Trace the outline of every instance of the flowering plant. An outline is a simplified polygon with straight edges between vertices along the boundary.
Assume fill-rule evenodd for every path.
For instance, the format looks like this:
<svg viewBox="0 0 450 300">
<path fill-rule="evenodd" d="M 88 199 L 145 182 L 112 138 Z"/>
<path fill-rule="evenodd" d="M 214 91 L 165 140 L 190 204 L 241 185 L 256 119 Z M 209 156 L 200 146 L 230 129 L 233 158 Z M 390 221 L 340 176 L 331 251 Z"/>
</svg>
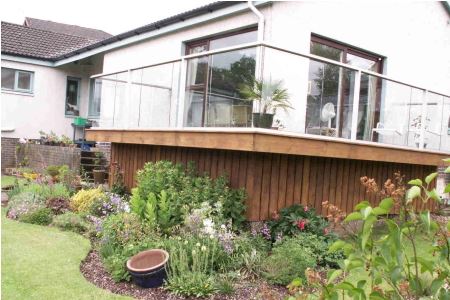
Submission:
<svg viewBox="0 0 450 300">
<path fill-rule="evenodd" d="M 116 213 L 130 212 L 130 207 L 128 202 L 126 198 L 114 193 L 105 193 L 106 197 L 100 197 L 95 200 L 92 204 L 89 212 L 95 216 L 101 217 Z"/>
<path fill-rule="evenodd" d="M 272 214 L 272 220 L 267 223 L 270 230 L 270 235 L 273 241 L 280 235 L 287 236 L 291 236 L 303 232 L 308 232 L 320 235 L 326 235 L 329 233 L 326 229 L 329 225 L 327 220 L 316 214 L 315 210 L 307 206 L 297 205 L 286 208 L 284 208 Z M 269 235 L 266 232 L 265 235 Z"/>
</svg>

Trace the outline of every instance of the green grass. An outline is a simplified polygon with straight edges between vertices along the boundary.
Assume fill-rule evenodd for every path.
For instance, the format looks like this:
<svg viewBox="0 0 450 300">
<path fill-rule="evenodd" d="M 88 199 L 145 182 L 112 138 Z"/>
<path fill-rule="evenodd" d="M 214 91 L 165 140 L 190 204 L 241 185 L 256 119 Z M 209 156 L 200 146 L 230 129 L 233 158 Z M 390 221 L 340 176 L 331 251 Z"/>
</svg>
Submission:
<svg viewBox="0 0 450 300">
<path fill-rule="evenodd" d="M 81 236 L 71 232 L 63 232 L 53 228 L 16 222 L 6 218 L 3 209 L 1 216 L 2 230 L 2 248 L 1 253 L 2 257 L 1 266 L 2 286 L 1 295 L 2 299 L 130 299 L 132 298 L 118 296 L 96 287 L 84 278 L 79 269 L 80 262 L 84 259 L 90 249 L 90 244 L 88 240 Z"/>
<path fill-rule="evenodd" d="M 7 186 L 13 185 L 16 178 L 17 177 L 12 176 L 8 176 L 5 175 L 1 176 L 1 187 L 3 188 Z"/>
</svg>

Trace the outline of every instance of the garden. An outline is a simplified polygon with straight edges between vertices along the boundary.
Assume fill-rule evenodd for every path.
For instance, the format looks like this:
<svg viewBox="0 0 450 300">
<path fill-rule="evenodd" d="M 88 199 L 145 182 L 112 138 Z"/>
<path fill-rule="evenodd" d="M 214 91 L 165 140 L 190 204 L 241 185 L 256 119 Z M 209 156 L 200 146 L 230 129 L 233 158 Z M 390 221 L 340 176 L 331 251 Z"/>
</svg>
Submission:
<svg viewBox="0 0 450 300">
<path fill-rule="evenodd" d="M 31 177 L 27 173 L 21 178 L 1 178 L 9 185 L 7 206 L 3 211 L 7 219 L 2 218 L 3 234 L 2 265 L 4 281 L 1 286 L 8 291 L 19 287 L 10 283 L 21 276 L 34 277 L 29 274 L 18 275 L 11 259 L 18 259 L 13 253 L 27 252 L 24 257 L 34 261 L 30 270 L 40 265 L 45 269 L 49 263 L 54 275 L 66 271 L 71 274 L 49 277 L 56 282 L 48 282 L 48 289 L 55 289 L 62 277 L 66 277 L 68 289 L 80 288 L 80 293 L 94 293 L 99 298 L 117 297 L 103 289 L 126 296 L 142 299 L 182 299 L 186 298 L 239 299 L 450 299 L 450 222 L 445 218 L 417 208 L 431 201 L 439 203 L 440 199 L 434 185 L 437 174 L 433 173 L 422 179 L 409 179 L 397 172 L 380 185 L 372 179 L 363 177 L 361 181 L 368 193 L 377 194 L 382 200 L 375 206 L 365 200 L 357 205 L 354 212 L 347 215 L 331 202 L 324 202 L 328 215 L 323 217 L 317 214 L 314 208 L 297 204 L 272 213 L 271 219 L 265 222 L 247 222 L 245 218 L 246 190 L 230 188 L 226 176 L 213 179 L 204 174 L 199 174 L 192 163 L 185 167 L 164 160 L 154 163 L 148 162 L 137 174 L 136 187 L 128 193 L 124 185 L 120 166 L 115 166 L 111 187 L 89 183 L 66 166 L 49 166 L 44 174 L 33 172 Z M 157 272 L 141 274 L 133 269 L 130 262 L 138 258 L 137 254 L 149 249 L 158 249 L 169 255 Z M 142 288 L 135 284 L 148 277 L 157 276 L 162 285 L 154 288 Z M 96 289 L 82 280 L 81 275 L 101 289 Z M 74 264 L 69 265 L 63 256 L 72 257 Z M 51 251 L 41 251 L 50 244 Z M 450 192 L 450 184 L 444 192 Z"/>
</svg>

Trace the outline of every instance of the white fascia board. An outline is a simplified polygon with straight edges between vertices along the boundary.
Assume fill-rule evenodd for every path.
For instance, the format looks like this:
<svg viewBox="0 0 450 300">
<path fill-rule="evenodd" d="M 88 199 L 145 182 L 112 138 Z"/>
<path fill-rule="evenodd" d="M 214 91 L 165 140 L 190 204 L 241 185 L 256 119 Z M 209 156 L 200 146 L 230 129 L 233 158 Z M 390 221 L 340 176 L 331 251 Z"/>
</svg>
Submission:
<svg viewBox="0 0 450 300">
<path fill-rule="evenodd" d="M 55 63 L 53 62 L 42 60 L 30 58 L 23 57 L 17 56 L 1 54 L 1 60 L 24 63 L 30 64 L 43 66 L 54 67 L 55 65 Z"/>
<path fill-rule="evenodd" d="M 161 35 L 204 23 L 217 19 L 249 10 L 248 4 L 245 2 L 239 4 L 224 8 L 183 21 L 155 30 L 145 33 L 137 35 L 103 46 L 90 50 L 68 58 L 57 61 L 54 65 L 58 66 L 73 62 L 93 55 L 124 46 L 160 36 Z M 257 6 L 272 2 L 273 1 L 255 1 L 254 5 Z"/>
</svg>

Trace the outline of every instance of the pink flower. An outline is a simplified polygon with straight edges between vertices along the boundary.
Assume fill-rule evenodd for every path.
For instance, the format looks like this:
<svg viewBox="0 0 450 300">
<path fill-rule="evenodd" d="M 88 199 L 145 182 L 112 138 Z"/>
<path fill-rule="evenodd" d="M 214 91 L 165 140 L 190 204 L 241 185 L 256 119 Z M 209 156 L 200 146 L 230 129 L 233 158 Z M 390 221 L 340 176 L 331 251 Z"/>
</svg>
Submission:
<svg viewBox="0 0 450 300">
<path fill-rule="evenodd" d="M 309 210 L 308 206 L 305 206 L 304 209 L 305 212 L 309 211 Z"/>
<path fill-rule="evenodd" d="M 328 228 L 324 228 L 324 233 L 326 236 L 329 232 L 329 229 Z"/>
<path fill-rule="evenodd" d="M 298 220 L 297 222 L 297 226 L 300 230 L 304 230 L 305 229 L 306 221 L 302 219 L 303 220 Z"/>
</svg>

